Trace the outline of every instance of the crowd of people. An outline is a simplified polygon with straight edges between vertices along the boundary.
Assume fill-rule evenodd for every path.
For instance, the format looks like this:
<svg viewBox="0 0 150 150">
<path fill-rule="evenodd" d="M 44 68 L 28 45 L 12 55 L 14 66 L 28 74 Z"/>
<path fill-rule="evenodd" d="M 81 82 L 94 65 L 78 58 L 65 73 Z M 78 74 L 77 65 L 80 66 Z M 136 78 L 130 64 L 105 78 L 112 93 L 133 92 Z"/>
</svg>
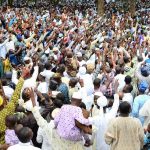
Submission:
<svg viewBox="0 0 150 150">
<path fill-rule="evenodd" d="M 119 5 L 112 2 L 106 3 L 105 8 L 106 12 L 103 16 L 99 16 L 92 4 L 83 6 L 73 5 L 59 6 L 52 7 L 42 5 L 37 8 L 29 7 L 18 8 L 2 7 L 0 10 L 0 150 L 36 150 L 40 149 L 45 150 L 150 150 L 150 25 L 150 10 L 140 8 L 146 6 L 146 0 L 138 4 L 135 16 L 131 16 L 130 12 L 119 9 Z"/>
</svg>

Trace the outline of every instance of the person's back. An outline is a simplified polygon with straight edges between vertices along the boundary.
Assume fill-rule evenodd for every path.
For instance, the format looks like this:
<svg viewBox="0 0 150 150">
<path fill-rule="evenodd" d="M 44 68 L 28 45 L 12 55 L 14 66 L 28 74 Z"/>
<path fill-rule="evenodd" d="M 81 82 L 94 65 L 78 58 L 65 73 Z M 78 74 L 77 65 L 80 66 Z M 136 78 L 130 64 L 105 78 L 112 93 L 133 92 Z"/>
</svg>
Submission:
<svg viewBox="0 0 150 150">
<path fill-rule="evenodd" d="M 108 131 L 107 131 L 105 140 L 107 144 L 110 144 L 111 142 L 111 150 L 140 150 L 143 143 L 142 144 L 143 138 L 143 134 L 144 134 L 141 123 L 140 122 L 138 119 L 130 117 L 120 117 L 116 118 L 110 123 Z M 109 139 L 108 134 L 112 136 L 112 141 Z"/>
<path fill-rule="evenodd" d="M 30 143 L 33 136 L 33 133 L 31 129 L 27 127 L 23 127 L 22 125 L 18 124 L 16 127 L 15 132 L 20 142 L 17 144 L 9 147 L 8 150 L 40 150 L 40 149 L 35 147 L 30 144 L 32 143 Z"/>
<path fill-rule="evenodd" d="M 7 149 L 10 150 L 41 150 L 38 148 L 33 146 L 29 143 L 27 143 L 25 144 L 20 142 L 20 143 L 12 146 Z"/>
<path fill-rule="evenodd" d="M 111 146 L 111 150 L 141 150 L 143 146 L 144 133 L 142 125 L 138 119 L 130 117 L 129 115 L 131 111 L 131 106 L 129 102 L 123 101 L 125 102 L 120 103 L 119 108 L 119 117 L 114 119 L 111 121 L 105 134 L 105 142 Z"/>
</svg>

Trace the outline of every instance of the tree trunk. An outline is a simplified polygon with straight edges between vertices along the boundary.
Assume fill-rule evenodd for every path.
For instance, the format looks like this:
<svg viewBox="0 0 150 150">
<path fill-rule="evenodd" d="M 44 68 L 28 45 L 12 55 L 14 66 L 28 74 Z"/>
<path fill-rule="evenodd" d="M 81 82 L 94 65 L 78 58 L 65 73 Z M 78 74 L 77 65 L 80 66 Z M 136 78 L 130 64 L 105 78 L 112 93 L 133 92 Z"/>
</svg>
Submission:
<svg viewBox="0 0 150 150">
<path fill-rule="evenodd" d="M 132 17 L 135 16 L 136 8 L 136 0 L 130 0 L 128 1 L 129 5 L 129 9 Z"/>
<path fill-rule="evenodd" d="M 98 7 L 97 5 L 98 11 L 98 13 L 101 17 L 104 13 L 104 0 L 96 0 L 99 1 L 97 3 Z"/>
</svg>

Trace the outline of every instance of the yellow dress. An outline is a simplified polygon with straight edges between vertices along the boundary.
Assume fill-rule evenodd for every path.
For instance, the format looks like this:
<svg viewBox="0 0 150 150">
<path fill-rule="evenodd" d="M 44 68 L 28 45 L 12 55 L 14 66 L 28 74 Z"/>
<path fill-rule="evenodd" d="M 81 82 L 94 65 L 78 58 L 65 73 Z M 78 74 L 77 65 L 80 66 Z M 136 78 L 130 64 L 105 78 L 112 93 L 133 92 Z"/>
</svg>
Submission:
<svg viewBox="0 0 150 150">
<path fill-rule="evenodd" d="M 9 60 L 10 59 L 7 59 L 3 61 L 4 67 L 4 73 L 11 72 L 12 68 L 11 64 Z"/>
<path fill-rule="evenodd" d="M 5 140 L 4 142 L 4 137 L 6 128 L 5 121 L 6 116 L 9 115 L 13 114 L 15 111 L 16 106 L 18 102 L 18 100 L 20 96 L 21 91 L 24 81 L 21 77 L 17 85 L 12 97 L 10 102 L 8 103 L 4 109 L 0 111 L 0 144 L 4 144 Z"/>
</svg>

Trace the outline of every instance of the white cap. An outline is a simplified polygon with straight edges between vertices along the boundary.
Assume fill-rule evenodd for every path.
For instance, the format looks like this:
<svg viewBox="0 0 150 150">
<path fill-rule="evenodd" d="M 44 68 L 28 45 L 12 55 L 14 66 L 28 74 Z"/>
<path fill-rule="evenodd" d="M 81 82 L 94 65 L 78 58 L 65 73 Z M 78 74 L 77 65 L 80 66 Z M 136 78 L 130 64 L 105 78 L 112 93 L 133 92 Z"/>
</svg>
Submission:
<svg viewBox="0 0 150 150">
<path fill-rule="evenodd" d="M 82 99 L 81 93 L 79 92 L 74 92 L 72 98 L 76 99 L 80 99 L 78 100 Z"/>
<path fill-rule="evenodd" d="M 50 52 L 50 50 L 48 48 L 45 52 L 45 54 L 49 54 Z"/>
<path fill-rule="evenodd" d="M 55 47 L 54 46 L 53 51 L 59 51 L 58 47 Z"/>
<path fill-rule="evenodd" d="M 56 108 L 52 111 L 51 115 L 54 119 L 59 112 L 60 112 L 60 108 Z"/>
<path fill-rule="evenodd" d="M 57 94 L 61 93 L 58 91 L 52 91 L 52 97 L 55 98 L 56 98 Z"/>
<path fill-rule="evenodd" d="M 30 60 L 30 58 L 26 56 L 25 58 L 24 56 L 24 61 L 26 61 Z"/>
<path fill-rule="evenodd" d="M 97 104 L 99 107 L 103 107 L 107 106 L 108 102 L 106 97 L 105 96 L 101 96 L 101 97 L 97 99 Z"/>
<path fill-rule="evenodd" d="M 78 57 L 82 57 L 82 53 L 81 52 L 77 52 L 76 56 Z"/>
<path fill-rule="evenodd" d="M 95 92 L 94 95 L 97 96 L 102 97 L 103 95 L 103 93 L 101 92 Z"/>
</svg>

